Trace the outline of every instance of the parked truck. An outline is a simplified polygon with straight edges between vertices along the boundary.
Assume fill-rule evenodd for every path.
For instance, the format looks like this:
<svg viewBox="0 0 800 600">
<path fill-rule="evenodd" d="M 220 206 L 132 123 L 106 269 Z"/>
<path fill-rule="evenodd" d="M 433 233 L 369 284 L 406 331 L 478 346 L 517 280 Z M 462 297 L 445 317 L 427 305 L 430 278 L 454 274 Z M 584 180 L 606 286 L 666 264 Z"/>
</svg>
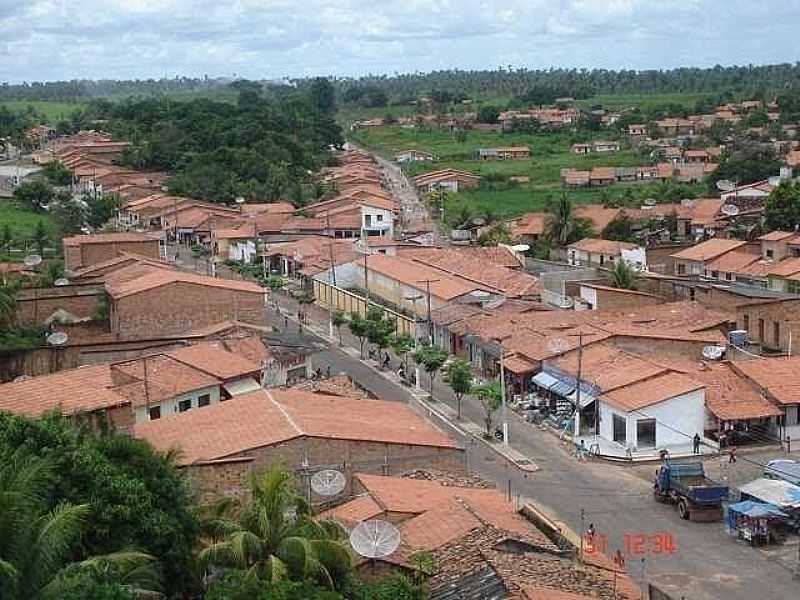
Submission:
<svg viewBox="0 0 800 600">
<path fill-rule="evenodd" d="M 680 518 L 704 522 L 721 520 L 723 515 L 722 502 L 728 498 L 728 487 L 706 478 L 702 461 L 678 463 L 667 461 L 661 466 L 657 472 L 654 485 L 654 496 L 657 502 L 676 504 Z"/>
</svg>

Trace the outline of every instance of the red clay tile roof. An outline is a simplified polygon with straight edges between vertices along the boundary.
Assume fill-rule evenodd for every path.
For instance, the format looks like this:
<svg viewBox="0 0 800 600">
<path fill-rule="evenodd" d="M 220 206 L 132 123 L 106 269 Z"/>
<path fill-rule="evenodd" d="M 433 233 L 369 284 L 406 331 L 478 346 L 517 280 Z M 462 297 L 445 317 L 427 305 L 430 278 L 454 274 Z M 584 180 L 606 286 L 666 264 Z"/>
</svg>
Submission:
<svg viewBox="0 0 800 600">
<path fill-rule="evenodd" d="M 713 238 L 697 244 L 670 256 L 675 259 L 702 262 L 712 260 L 728 252 L 744 246 L 747 242 L 737 240 Z"/>
<path fill-rule="evenodd" d="M 103 409 L 124 405 L 129 402 L 125 397 L 110 389 L 112 384 L 109 364 L 81 367 L 0 385 L 0 411 L 29 416 L 39 416 L 46 412 L 56 410 L 66 415 Z"/>
<path fill-rule="evenodd" d="M 538 236 L 543 235 L 545 231 L 547 215 L 544 213 L 527 213 L 519 218 L 516 225 L 511 227 L 512 237 L 517 238 L 524 235 Z"/>
<path fill-rule="evenodd" d="M 134 407 L 157 403 L 193 391 L 216 386 L 220 383 L 216 377 L 163 354 L 111 364 L 111 377 L 115 391 L 129 400 Z"/>
<path fill-rule="evenodd" d="M 622 212 L 619 208 L 607 208 L 598 204 L 587 204 L 575 206 L 574 213 L 577 218 L 588 219 L 592 224 L 593 229 L 596 234 L 600 234 L 607 225 Z"/>
<path fill-rule="evenodd" d="M 150 272 L 138 278 L 125 281 L 106 281 L 106 291 L 115 299 L 124 297 L 163 286 L 177 283 L 230 289 L 242 292 L 264 294 L 263 289 L 255 283 L 244 281 L 239 281 L 219 278 L 215 278 L 178 271 L 169 271 L 161 269 L 155 269 Z"/>
<path fill-rule="evenodd" d="M 625 411 L 633 411 L 665 401 L 690 392 L 702 389 L 704 385 L 680 373 L 668 371 L 663 373 L 613 390 L 602 395 L 601 399 Z"/>
<path fill-rule="evenodd" d="M 68 237 L 63 239 L 63 243 L 68 246 L 78 246 L 86 244 L 117 243 L 152 242 L 157 242 L 158 238 L 146 234 L 131 232 L 122 232 L 118 233 L 101 233 L 86 235 L 80 235 Z"/>
<path fill-rule="evenodd" d="M 761 260 L 761 255 L 748 252 L 744 250 L 733 250 L 718 257 L 712 261 L 705 264 L 705 269 L 709 271 L 719 271 L 729 273 L 740 273 L 751 264 Z"/>
<path fill-rule="evenodd" d="M 792 257 L 793 258 L 788 258 L 773 264 L 768 274 L 783 277 L 788 277 L 800 273 L 800 258 Z"/>
<path fill-rule="evenodd" d="M 222 342 L 205 342 L 166 352 L 167 356 L 210 374 L 220 379 L 225 380 L 246 376 L 260 371 L 259 364 L 229 351 L 221 346 Z"/>
<path fill-rule="evenodd" d="M 371 255 L 367 259 L 368 269 L 422 291 L 426 290 L 426 283 L 422 280 L 435 280 L 430 283 L 431 294 L 438 298 L 449 300 L 469 293 L 477 289 L 485 289 L 489 286 L 474 283 L 457 276 L 449 275 L 442 271 L 419 262 L 406 259 L 399 256 Z"/>
<path fill-rule="evenodd" d="M 272 445 L 302 436 L 322 438 L 453 448 L 458 447 L 453 441 L 401 403 L 375 400 L 358 400 L 316 394 L 294 390 L 259 390 L 195 411 L 135 425 L 135 436 L 145 439 L 160 451 L 176 447 L 181 451 L 181 464 L 230 457 L 252 449 Z"/>
<path fill-rule="evenodd" d="M 738 361 L 730 363 L 734 369 L 748 378 L 765 391 L 779 404 L 800 404 L 800 381 L 796 375 L 800 370 L 800 357 L 780 357 Z"/>
<path fill-rule="evenodd" d="M 634 250 L 640 247 L 636 244 L 632 243 L 608 240 L 596 238 L 585 238 L 567 246 L 570 248 L 587 252 L 614 256 L 621 255 L 622 251 Z"/>
<path fill-rule="evenodd" d="M 542 587 L 535 585 L 525 585 L 520 587 L 525 600 L 591 600 L 597 596 L 589 596 L 578 594 Z"/>
<path fill-rule="evenodd" d="M 797 232 L 789 231 L 784 231 L 776 230 L 763 235 L 756 239 L 763 241 L 781 241 L 797 235 Z"/>
</svg>

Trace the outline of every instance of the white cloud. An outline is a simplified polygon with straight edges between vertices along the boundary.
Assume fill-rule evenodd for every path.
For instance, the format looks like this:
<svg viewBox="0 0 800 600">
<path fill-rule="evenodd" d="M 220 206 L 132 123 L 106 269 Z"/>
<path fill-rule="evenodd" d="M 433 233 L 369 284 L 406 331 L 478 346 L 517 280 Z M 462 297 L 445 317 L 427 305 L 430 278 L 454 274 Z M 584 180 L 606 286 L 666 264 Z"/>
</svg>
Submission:
<svg viewBox="0 0 800 600">
<path fill-rule="evenodd" d="M 798 59 L 793 30 L 800 20 L 800 4 L 795 0 L 630 0 L 347 0 L 233 0 L 28 0 L 0 0 L 0 81 L 84 78 L 119 78 L 238 73 L 252 78 L 318 74 L 357 75 L 367 73 L 426 70 L 441 68 L 488 68 L 510 64 L 535 68 L 557 66 L 620 68 L 649 68 L 697 65 L 792 62 Z"/>
</svg>

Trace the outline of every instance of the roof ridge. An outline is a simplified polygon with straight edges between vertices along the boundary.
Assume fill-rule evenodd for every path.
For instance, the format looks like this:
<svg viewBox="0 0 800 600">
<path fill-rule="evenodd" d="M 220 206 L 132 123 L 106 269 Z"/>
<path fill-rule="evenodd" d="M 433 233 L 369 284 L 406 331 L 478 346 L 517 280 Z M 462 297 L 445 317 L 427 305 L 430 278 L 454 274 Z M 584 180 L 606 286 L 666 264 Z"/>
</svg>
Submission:
<svg viewBox="0 0 800 600">
<path fill-rule="evenodd" d="M 263 389 L 266 396 L 281 413 L 287 421 L 292 427 L 298 435 L 304 435 L 304 433 L 294 420 L 285 407 L 276 400 L 274 398 L 268 389 Z"/>
</svg>

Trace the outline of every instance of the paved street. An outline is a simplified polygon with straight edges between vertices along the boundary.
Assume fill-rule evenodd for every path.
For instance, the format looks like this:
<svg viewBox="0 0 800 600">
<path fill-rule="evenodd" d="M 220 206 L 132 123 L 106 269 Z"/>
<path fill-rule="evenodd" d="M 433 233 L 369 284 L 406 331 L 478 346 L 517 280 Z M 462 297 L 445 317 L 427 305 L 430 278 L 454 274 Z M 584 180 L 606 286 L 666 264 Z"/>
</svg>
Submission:
<svg viewBox="0 0 800 600">
<path fill-rule="evenodd" d="M 625 536 L 648 535 L 664 532 L 671 533 L 677 547 L 674 553 L 651 554 L 627 559 L 629 572 L 636 578 L 652 581 L 677 598 L 704 600 L 723 598 L 732 600 L 785 598 L 796 597 L 796 581 L 792 579 L 793 558 L 797 556 L 796 544 L 772 551 L 760 551 L 735 541 L 726 534 L 721 523 L 692 523 L 680 520 L 674 508 L 653 502 L 650 483 L 633 469 L 597 462 L 579 463 L 556 437 L 525 422 L 509 411 L 509 437 L 512 445 L 536 463 L 540 469 L 534 473 L 524 472 L 509 464 L 481 441 L 457 436 L 467 446 L 469 467 L 504 490 L 511 484 L 512 494 L 532 499 L 556 518 L 577 531 L 593 522 L 598 533 L 608 537 L 609 551 L 624 547 Z M 407 387 L 393 383 L 335 345 L 314 357 L 314 363 L 325 369 L 329 364 L 333 373 L 345 372 L 373 394 L 384 399 L 404 401 L 420 409 Z M 480 424 L 482 415 L 476 399 L 465 398 L 462 408 L 464 418 Z M 323 332 L 327 332 L 327 313 L 313 308 L 307 311 L 310 319 Z M 454 400 L 444 384 L 436 382 L 433 395 L 439 400 L 454 405 Z M 293 314 L 297 310 L 289 298 L 281 297 L 281 304 Z M 357 346 L 348 333 L 344 333 L 345 342 Z M 298 326 L 290 321 L 289 329 Z M 272 313 L 271 318 L 283 325 Z M 582 509 L 586 518 L 581 522 Z"/>
</svg>

